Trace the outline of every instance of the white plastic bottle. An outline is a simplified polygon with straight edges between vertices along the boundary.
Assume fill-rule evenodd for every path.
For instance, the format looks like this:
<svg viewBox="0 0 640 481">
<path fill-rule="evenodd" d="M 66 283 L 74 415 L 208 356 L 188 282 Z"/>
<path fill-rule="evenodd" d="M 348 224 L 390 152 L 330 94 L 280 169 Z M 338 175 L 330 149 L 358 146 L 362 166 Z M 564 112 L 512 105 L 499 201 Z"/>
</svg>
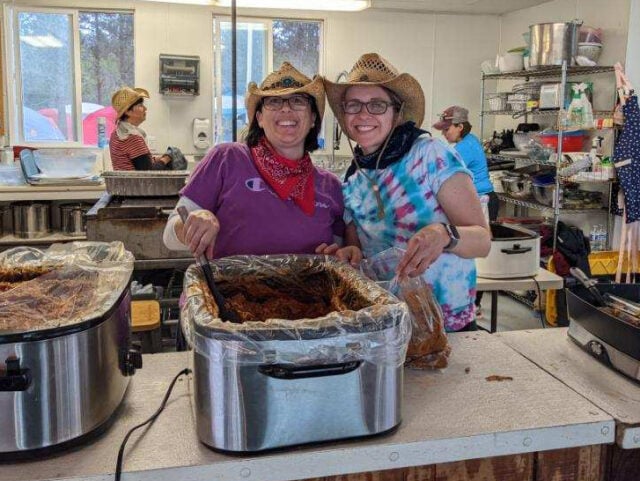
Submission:
<svg viewBox="0 0 640 481">
<path fill-rule="evenodd" d="M 102 148 L 107 145 L 106 130 L 106 117 L 98 117 L 97 122 L 97 143 L 98 148 Z"/>
<path fill-rule="evenodd" d="M 598 233 L 598 242 L 599 250 L 602 251 L 606 250 L 607 246 L 608 234 L 605 225 L 600 225 L 600 229 Z"/>
</svg>

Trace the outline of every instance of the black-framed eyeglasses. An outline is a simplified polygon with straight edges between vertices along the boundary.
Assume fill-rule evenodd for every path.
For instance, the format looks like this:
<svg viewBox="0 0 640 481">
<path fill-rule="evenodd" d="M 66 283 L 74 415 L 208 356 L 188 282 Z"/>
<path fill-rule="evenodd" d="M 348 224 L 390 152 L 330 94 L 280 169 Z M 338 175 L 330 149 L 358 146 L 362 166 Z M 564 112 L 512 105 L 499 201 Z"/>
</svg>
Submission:
<svg viewBox="0 0 640 481">
<path fill-rule="evenodd" d="M 398 105 L 393 102 L 389 102 L 382 100 L 372 100 L 368 102 L 363 102 L 355 99 L 343 102 L 342 106 L 345 113 L 350 114 L 357 114 L 361 112 L 363 106 L 366 106 L 367 113 L 374 115 L 381 115 L 385 113 L 389 107 L 395 107 Z"/>
<path fill-rule="evenodd" d="M 263 105 L 267 110 L 276 111 L 282 109 L 285 103 L 286 102 L 291 110 L 300 111 L 304 110 L 310 105 L 310 98 L 304 95 L 293 95 L 287 98 L 278 96 L 272 97 L 265 97 L 263 100 Z"/>
</svg>

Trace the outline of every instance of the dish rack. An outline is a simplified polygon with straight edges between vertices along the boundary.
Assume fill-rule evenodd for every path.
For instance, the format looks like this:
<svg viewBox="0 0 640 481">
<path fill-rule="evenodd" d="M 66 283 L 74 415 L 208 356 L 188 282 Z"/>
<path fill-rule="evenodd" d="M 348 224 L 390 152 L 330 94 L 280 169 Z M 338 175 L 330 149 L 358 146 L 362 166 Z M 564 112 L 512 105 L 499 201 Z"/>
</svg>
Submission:
<svg viewBox="0 0 640 481">
<path fill-rule="evenodd" d="M 507 93 L 496 93 L 487 95 L 487 101 L 490 110 L 494 112 L 507 110 Z"/>
</svg>

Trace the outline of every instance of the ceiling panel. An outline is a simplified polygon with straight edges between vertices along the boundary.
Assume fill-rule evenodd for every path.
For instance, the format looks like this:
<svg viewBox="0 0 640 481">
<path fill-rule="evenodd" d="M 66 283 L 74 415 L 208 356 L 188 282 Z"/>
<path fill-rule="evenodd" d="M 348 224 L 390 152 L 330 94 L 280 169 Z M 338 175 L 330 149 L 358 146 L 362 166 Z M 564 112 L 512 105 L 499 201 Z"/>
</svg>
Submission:
<svg viewBox="0 0 640 481">
<path fill-rule="evenodd" d="M 378 9 L 395 10 L 415 12 L 428 12 L 462 14 L 485 15 L 499 15 L 531 7 L 548 2 L 550 0 L 437 0 L 372 0 L 372 9 Z"/>
</svg>

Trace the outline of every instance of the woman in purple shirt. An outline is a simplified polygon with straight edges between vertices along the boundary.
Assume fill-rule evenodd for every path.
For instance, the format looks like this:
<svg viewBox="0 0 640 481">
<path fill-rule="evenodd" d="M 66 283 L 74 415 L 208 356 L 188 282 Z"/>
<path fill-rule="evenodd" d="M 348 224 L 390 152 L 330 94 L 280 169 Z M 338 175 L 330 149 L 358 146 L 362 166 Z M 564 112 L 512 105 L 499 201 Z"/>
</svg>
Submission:
<svg viewBox="0 0 640 481">
<path fill-rule="evenodd" d="M 208 259 L 235 255 L 335 253 L 342 260 L 357 264 L 362 256 L 356 246 L 339 247 L 345 228 L 343 218 L 344 207 L 340 181 L 334 174 L 313 166 L 309 153 L 318 148 L 317 139 L 324 111 L 325 95 L 322 79 L 318 76 L 311 80 L 285 61 L 280 69 L 268 75 L 259 87 L 254 82 L 249 85 L 245 100 L 250 123 L 246 143 L 227 143 L 214 147 L 198 165 L 183 190 L 177 206 L 183 205 L 191 212 L 184 226 L 175 211 L 170 217 L 164 232 L 164 243 L 171 250 L 182 250 L 187 248 L 197 255 L 206 254 Z"/>
</svg>

